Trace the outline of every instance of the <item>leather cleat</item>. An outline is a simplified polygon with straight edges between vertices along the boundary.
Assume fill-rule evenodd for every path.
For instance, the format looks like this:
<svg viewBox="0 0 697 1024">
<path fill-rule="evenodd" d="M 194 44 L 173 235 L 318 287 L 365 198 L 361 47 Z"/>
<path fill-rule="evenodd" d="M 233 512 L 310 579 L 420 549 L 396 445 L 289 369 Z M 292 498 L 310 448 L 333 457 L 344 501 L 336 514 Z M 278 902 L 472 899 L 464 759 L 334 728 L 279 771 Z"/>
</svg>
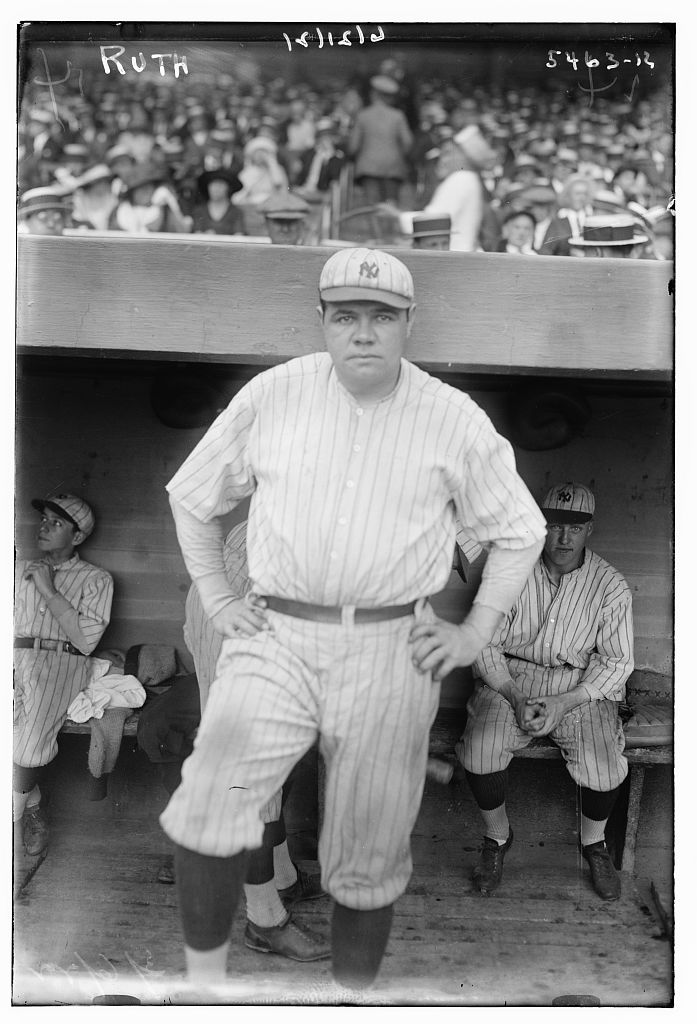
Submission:
<svg viewBox="0 0 697 1024">
<path fill-rule="evenodd" d="M 49 842 L 49 828 L 46 815 L 39 804 L 25 810 L 23 818 L 23 841 L 26 852 L 31 856 L 38 856 L 46 850 Z"/>
<path fill-rule="evenodd" d="M 274 953 L 299 962 L 309 962 L 327 959 L 332 955 L 329 943 L 316 933 L 295 923 L 290 913 L 283 924 L 270 927 L 261 927 L 248 920 L 244 934 L 245 945 L 249 948 L 262 953 Z"/>
<path fill-rule="evenodd" d="M 278 891 L 280 897 L 286 907 L 290 907 L 299 902 L 317 899 L 327 895 L 322 887 L 320 874 L 311 874 L 302 870 L 301 868 L 297 868 L 297 879 L 292 885 Z"/>
<path fill-rule="evenodd" d="M 172 885 L 176 882 L 173 857 L 169 856 L 164 859 L 159 868 L 156 879 L 159 884 Z"/>
<path fill-rule="evenodd" d="M 582 847 L 582 854 L 589 864 L 593 885 L 596 892 L 603 900 L 611 901 L 619 899 L 621 895 L 621 879 L 614 866 L 604 840 L 596 843 Z"/>
<path fill-rule="evenodd" d="M 509 836 L 505 844 L 499 845 L 495 840 L 485 835 L 479 862 L 475 867 L 472 875 L 473 887 L 483 895 L 490 895 L 500 884 L 502 877 L 504 858 L 513 841 L 513 832 L 509 829 Z"/>
</svg>

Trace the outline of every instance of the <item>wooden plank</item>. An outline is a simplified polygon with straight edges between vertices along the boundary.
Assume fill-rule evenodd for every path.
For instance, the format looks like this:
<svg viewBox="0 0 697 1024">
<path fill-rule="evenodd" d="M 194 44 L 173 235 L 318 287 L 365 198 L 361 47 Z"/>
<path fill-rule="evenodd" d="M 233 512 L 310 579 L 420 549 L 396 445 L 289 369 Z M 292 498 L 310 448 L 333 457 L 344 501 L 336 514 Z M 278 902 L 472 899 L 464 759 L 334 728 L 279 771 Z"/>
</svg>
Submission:
<svg viewBox="0 0 697 1024">
<path fill-rule="evenodd" d="M 324 347 L 314 308 L 319 271 L 331 252 L 330 248 L 257 245 L 235 246 L 222 241 L 123 236 L 119 238 L 84 235 L 71 237 L 20 236 L 18 240 L 18 275 L 17 340 L 20 352 L 42 350 L 112 354 L 152 353 L 268 365 Z M 664 379 L 672 373 L 673 303 L 667 289 L 674 269 L 670 262 L 540 257 L 533 259 L 505 254 L 428 253 L 394 249 L 415 276 L 418 312 L 408 354 L 422 365 L 454 372 L 506 372 L 510 370 Z"/>
</svg>

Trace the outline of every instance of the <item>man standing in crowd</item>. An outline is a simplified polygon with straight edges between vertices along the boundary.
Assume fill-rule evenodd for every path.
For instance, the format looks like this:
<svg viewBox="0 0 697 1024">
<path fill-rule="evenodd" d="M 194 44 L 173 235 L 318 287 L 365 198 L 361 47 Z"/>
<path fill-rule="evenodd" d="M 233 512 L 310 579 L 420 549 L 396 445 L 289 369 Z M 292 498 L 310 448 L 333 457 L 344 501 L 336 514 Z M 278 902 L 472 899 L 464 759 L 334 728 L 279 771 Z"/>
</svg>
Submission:
<svg viewBox="0 0 697 1024">
<path fill-rule="evenodd" d="M 37 537 L 41 558 L 16 564 L 14 662 L 15 682 L 13 819 L 17 828 L 22 821 L 25 852 L 39 856 L 49 844 L 49 829 L 38 785 L 46 767 L 58 754 L 57 737 L 74 697 L 89 684 L 90 657 L 109 622 L 114 584 L 109 573 L 78 558 L 77 549 L 93 531 L 95 520 L 90 506 L 80 498 L 66 493 L 31 502 L 42 515 Z"/>
<path fill-rule="evenodd" d="M 335 253 L 322 268 L 318 311 L 328 351 L 294 359 L 256 376 L 236 395 L 168 485 L 178 536 L 188 569 L 215 629 L 226 636 L 193 753 L 183 766 L 183 780 L 160 820 L 175 845 L 175 865 L 190 980 L 210 984 L 224 980 L 231 923 L 251 851 L 259 846 L 263 829 L 259 811 L 318 737 L 326 766 L 325 813 L 319 847 L 323 886 L 335 900 L 331 935 L 334 978 L 342 985 L 365 987 L 377 976 L 391 928 L 394 901 L 405 891 L 411 872 L 410 834 L 419 809 L 426 770 L 429 729 L 438 708 L 440 681 L 455 665 L 471 665 L 520 591 L 542 547 L 545 522 L 516 470 L 511 448 L 469 396 L 429 376 L 404 358 L 415 310 L 413 278 L 402 261 L 376 249 L 348 248 Z M 460 626 L 437 619 L 427 600 L 444 587 L 451 569 L 457 521 L 465 538 L 490 550 L 474 606 Z M 251 496 L 247 545 L 252 597 L 240 602 L 230 590 L 223 564 L 220 517 Z"/>
<path fill-rule="evenodd" d="M 355 161 L 355 181 L 362 188 L 366 204 L 373 205 L 385 201 L 398 204 L 400 188 L 407 176 L 407 158 L 412 146 L 413 138 L 404 113 L 392 105 L 399 91 L 399 85 L 387 76 L 377 75 L 370 80 L 371 103 L 358 113 L 349 142 L 349 152 Z"/>
<path fill-rule="evenodd" d="M 597 894 L 606 901 L 620 898 L 621 882 L 607 851 L 604 834 L 606 823 L 628 770 L 619 710 L 633 666 L 632 594 L 622 575 L 585 545 L 593 530 L 595 498 L 585 485 L 568 481 L 550 488 L 542 504 L 548 531 L 543 553 L 504 622 L 473 663 L 477 685 L 468 705 L 467 726 L 456 748 L 485 823 L 484 846 L 472 877 L 475 889 L 487 896 L 501 883 L 504 858 L 513 841 L 505 800 L 506 771 L 514 750 L 527 746 L 535 736 L 549 736 L 561 749 L 569 772 L 580 789 L 581 815 L 580 842 Z"/>
<path fill-rule="evenodd" d="M 257 951 L 277 954 L 302 963 L 329 958 L 330 952 L 327 940 L 295 922 L 290 909 L 295 903 L 324 896 L 318 875 L 308 873 L 295 865 L 291 859 L 287 841 L 282 807 L 284 793 L 277 792 L 262 810 L 264 829 L 260 848 L 251 852 L 244 887 L 247 920 L 244 944 Z M 169 689 L 145 705 L 138 722 L 138 742 L 152 762 L 159 765 L 162 784 L 171 797 L 181 783 L 181 765 L 190 753 L 212 682 L 223 641 L 204 611 L 196 585 L 192 584 L 187 595 L 184 638 L 194 660 L 195 674 L 176 676 Z M 249 590 L 246 560 L 246 521 L 234 528 L 227 537 L 223 551 L 225 570 L 231 593 L 243 601 Z M 174 884 L 175 874 L 170 857 L 160 867 L 157 880 L 164 884 Z M 314 779 L 316 807 L 316 774 Z"/>
</svg>

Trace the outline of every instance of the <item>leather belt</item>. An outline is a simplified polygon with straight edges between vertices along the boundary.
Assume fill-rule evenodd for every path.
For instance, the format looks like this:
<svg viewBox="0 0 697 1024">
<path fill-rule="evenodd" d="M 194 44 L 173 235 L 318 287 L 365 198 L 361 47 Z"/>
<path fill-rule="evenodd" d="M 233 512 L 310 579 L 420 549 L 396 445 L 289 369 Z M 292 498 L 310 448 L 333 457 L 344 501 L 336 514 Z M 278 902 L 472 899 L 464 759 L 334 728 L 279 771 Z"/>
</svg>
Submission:
<svg viewBox="0 0 697 1024">
<path fill-rule="evenodd" d="M 333 623 L 341 623 L 352 616 L 354 623 L 363 623 L 385 621 L 402 617 L 412 614 L 416 605 L 415 601 L 400 605 L 371 608 L 347 608 L 318 605 L 272 596 L 264 596 L 263 599 L 269 609 L 291 616 L 314 621 Z"/>
<path fill-rule="evenodd" d="M 13 646 L 16 648 L 28 648 L 36 650 L 43 650 L 58 651 L 75 655 L 86 656 L 70 642 L 66 641 L 55 640 L 27 637 L 15 637 Z"/>
</svg>

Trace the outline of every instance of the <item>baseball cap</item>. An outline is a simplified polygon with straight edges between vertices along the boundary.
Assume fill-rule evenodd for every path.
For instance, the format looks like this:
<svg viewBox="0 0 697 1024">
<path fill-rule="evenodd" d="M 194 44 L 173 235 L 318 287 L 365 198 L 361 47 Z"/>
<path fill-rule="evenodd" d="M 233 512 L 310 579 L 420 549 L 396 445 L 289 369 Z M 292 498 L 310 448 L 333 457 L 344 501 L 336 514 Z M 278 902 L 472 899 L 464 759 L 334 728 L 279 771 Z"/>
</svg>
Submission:
<svg viewBox="0 0 697 1024">
<path fill-rule="evenodd" d="M 31 503 L 33 508 L 40 512 L 48 508 L 71 523 L 87 537 L 93 531 L 95 523 L 94 515 L 89 505 L 79 497 L 68 494 L 58 494 L 42 499 L 34 499 Z"/>
<path fill-rule="evenodd" d="M 327 260 L 320 275 L 319 288 L 321 299 L 331 302 L 354 300 L 382 302 L 397 309 L 406 309 L 413 304 L 414 286 L 411 274 L 405 265 L 395 257 L 382 251 L 361 247 L 341 249 Z"/>
<path fill-rule="evenodd" d="M 595 509 L 595 501 L 593 493 L 585 485 L 569 481 L 556 484 L 549 489 L 541 504 L 543 514 L 548 522 L 569 523 L 580 523 L 590 521 L 593 517 Z"/>
<path fill-rule="evenodd" d="M 289 192 L 285 194 L 272 196 L 259 207 L 260 212 L 267 218 L 279 220 L 292 220 L 304 218 L 310 211 L 310 206 L 301 197 Z"/>
</svg>

